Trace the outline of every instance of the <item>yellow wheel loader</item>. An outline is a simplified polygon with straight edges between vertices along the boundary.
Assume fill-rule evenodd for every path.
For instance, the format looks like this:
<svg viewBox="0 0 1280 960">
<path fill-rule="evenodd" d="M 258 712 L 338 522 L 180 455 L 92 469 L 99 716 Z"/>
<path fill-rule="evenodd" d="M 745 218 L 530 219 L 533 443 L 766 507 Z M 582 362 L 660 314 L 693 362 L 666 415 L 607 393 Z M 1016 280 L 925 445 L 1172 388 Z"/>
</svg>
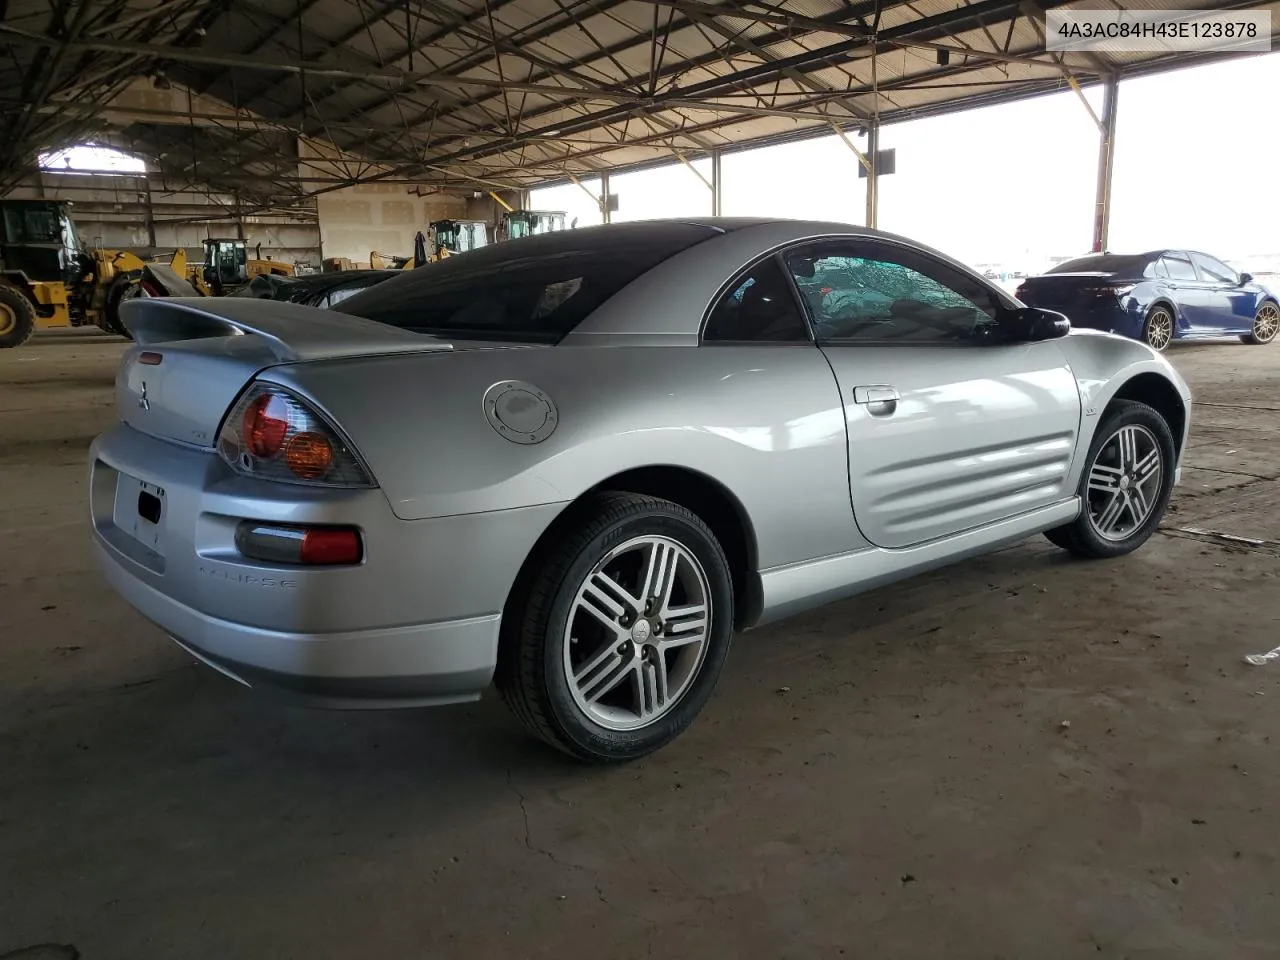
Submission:
<svg viewBox="0 0 1280 960">
<path fill-rule="evenodd" d="M 11 348 L 25 343 L 36 329 L 95 325 L 112 333 L 125 334 L 119 319 L 119 306 L 141 275 L 146 262 L 128 251 L 96 249 L 86 250 L 80 242 L 65 202 L 34 200 L 1 200 L 0 205 L 0 348 Z"/>
</svg>

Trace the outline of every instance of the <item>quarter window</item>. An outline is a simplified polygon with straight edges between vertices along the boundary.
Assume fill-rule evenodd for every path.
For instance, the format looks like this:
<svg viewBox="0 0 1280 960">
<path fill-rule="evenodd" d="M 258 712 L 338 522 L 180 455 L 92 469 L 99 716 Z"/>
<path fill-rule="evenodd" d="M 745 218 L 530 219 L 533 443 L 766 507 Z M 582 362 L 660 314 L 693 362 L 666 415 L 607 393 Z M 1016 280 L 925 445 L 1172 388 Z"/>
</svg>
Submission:
<svg viewBox="0 0 1280 960">
<path fill-rule="evenodd" d="M 813 322 L 815 333 L 820 341 L 958 341 L 972 339 L 994 322 L 998 305 L 994 294 L 979 281 L 946 264 L 912 250 L 880 244 L 840 244 L 812 248 L 789 254 L 787 261 Z"/>
<path fill-rule="evenodd" d="M 1162 259 L 1170 279 L 1179 280 L 1194 280 L 1199 279 L 1192 264 L 1189 260 L 1176 257 L 1167 256 Z"/>
<path fill-rule="evenodd" d="M 809 342 L 810 336 L 791 288 L 776 258 L 770 257 L 757 264 L 734 282 L 733 286 L 719 301 L 709 317 L 704 333 L 704 341 L 739 342 Z"/>
</svg>

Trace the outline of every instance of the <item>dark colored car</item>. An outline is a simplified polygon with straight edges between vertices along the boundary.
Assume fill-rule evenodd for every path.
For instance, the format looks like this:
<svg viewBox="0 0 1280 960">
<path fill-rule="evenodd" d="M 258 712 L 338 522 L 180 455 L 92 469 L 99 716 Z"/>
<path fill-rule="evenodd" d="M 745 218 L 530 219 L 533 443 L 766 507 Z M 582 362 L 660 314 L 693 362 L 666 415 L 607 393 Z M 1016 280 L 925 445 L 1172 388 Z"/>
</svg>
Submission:
<svg viewBox="0 0 1280 960">
<path fill-rule="evenodd" d="M 398 275 L 401 271 L 391 270 L 346 270 L 292 277 L 265 275 L 254 277 L 243 295 L 256 298 L 285 301 L 327 309 L 334 309 L 339 302 L 376 284 Z"/>
<path fill-rule="evenodd" d="M 1109 331 L 1143 341 L 1156 350 L 1164 350 L 1172 340 L 1237 336 L 1248 344 L 1270 343 L 1280 331 L 1280 298 L 1246 273 L 1240 273 L 1213 257 L 1193 251 L 1163 250 L 1133 255 L 1095 254 L 1064 262 L 1043 275 L 1030 278 L 1020 285 L 1015 294 L 1023 303 L 1064 313 L 1075 327 Z"/>
</svg>

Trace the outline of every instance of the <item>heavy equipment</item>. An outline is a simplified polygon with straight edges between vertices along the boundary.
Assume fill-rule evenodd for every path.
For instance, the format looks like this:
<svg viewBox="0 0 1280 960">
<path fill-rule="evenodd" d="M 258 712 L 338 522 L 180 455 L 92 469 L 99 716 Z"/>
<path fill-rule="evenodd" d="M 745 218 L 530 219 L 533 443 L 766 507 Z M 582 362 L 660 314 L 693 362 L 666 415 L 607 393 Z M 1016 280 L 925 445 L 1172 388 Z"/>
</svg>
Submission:
<svg viewBox="0 0 1280 960">
<path fill-rule="evenodd" d="M 534 235 L 566 230 L 566 213 L 562 211 L 507 210 L 503 214 L 501 229 L 502 234 L 501 239 L 511 240 Z"/>
<path fill-rule="evenodd" d="M 454 255 L 487 246 L 488 240 L 488 226 L 484 221 L 472 220 L 443 219 L 429 223 L 431 242 L 431 262 L 435 262 Z"/>
<path fill-rule="evenodd" d="M 208 238 L 203 241 L 204 265 L 188 267 L 184 250 L 177 251 L 169 264 L 174 271 L 188 280 L 203 296 L 222 296 L 235 292 L 249 283 L 255 277 L 264 275 L 295 276 L 294 265 L 261 257 L 261 244 L 257 245 L 254 258 L 249 258 L 246 240 L 236 238 Z"/>
<path fill-rule="evenodd" d="M 119 319 L 119 304 L 138 280 L 146 262 L 128 251 L 83 247 L 71 218 L 68 202 L 8 199 L 0 201 L 0 348 L 15 347 L 25 342 L 36 329 L 89 325 L 96 325 L 109 332 L 125 333 Z"/>
</svg>

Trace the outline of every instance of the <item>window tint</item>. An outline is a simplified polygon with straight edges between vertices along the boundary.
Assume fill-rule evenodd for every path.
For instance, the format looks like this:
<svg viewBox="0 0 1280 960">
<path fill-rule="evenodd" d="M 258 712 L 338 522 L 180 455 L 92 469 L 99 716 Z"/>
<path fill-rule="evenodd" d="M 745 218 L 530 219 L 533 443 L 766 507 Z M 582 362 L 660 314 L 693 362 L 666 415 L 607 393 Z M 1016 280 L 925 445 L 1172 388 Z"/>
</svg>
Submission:
<svg viewBox="0 0 1280 960">
<path fill-rule="evenodd" d="M 1234 271 L 1229 267 L 1217 260 L 1204 254 L 1192 253 L 1191 258 L 1201 274 L 1201 279 L 1212 282 L 1237 283 L 1237 277 Z"/>
<path fill-rule="evenodd" d="M 637 223 L 554 233 L 495 244 L 404 273 L 342 301 L 341 311 L 425 335 L 538 343 L 556 343 L 613 294 L 667 258 L 719 232 L 715 228 L 683 223 Z"/>
<path fill-rule="evenodd" d="M 1177 280 L 1194 280 L 1198 279 L 1196 272 L 1190 261 L 1172 256 L 1167 256 L 1162 259 L 1168 274 L 1169 278 Z"/>
<path fill-rule="evenodd" d="M 759 263 L 736 281 L 732 289 L 724 295 L 709 317 L 704 333 L 704 341 L 806 342 L 810 339 L 808 330 L 789 284 L 775 256 Z"/>
<path fill-rule="evenodd" d="M 789 255 L 787 261 L 811 316 L 819 340 L 953 341 L 971 338 L 994 322 L 997 305 L 994 294 L 973 277 L 910 249 L 874 244 L 820 247 Z"/>
</svg>

